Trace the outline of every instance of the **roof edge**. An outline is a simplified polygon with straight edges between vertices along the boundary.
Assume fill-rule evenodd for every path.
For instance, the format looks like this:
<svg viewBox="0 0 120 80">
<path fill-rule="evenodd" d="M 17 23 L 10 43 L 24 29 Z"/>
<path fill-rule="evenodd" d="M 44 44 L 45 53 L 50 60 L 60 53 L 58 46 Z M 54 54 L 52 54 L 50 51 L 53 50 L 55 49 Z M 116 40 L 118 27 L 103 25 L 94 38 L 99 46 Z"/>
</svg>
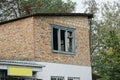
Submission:
<svg viewBox="0 0 120 80">
<path fill-rule="evenodd" d="M 39 16 L 85 16 L 89 18 L 93 18 L 93 14 L 87 13 L 36 13 L 34 14 L 29 15 L 21 17 L 20 17 L 13 19 L 1 22 L 0 21 L 0 25 L 3 24 L 10 22 L 15 21 L 26 18 L 30 17 Z"/>
<path fill-rule="evenodd" d="M 29 16 L 87 16 L 89 18 L 93 18 L 93 14 L 87 13 L 35 13 L 37 14 L 33 14 Z"/>
<path fill-rule="evenodd" d="M 26 61 L 14 60 L 0 60 L 0 65 L 7 65 L 20 66 L 32 67 L 36 67 L 40 68 L 45 67 L 45 65 L 39 64 L 35 63 L 37 62 L 31 61 Z"/>
</svg>

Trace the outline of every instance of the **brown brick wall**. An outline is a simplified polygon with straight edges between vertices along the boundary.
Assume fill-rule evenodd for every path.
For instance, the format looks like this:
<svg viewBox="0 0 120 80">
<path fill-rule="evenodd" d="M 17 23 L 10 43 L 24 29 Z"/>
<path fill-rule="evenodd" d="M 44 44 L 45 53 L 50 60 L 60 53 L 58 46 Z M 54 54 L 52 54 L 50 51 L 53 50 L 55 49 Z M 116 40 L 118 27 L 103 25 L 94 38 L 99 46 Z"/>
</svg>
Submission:
<svg viewBox="0 0 120 80">
<path fill-rule="evenodd" d="M 72 17 L 74 16 L 70 17 L 65 16 L 63 17 L 38 17 L 34 18 L 34 22 L 35 34 L 34 32 L 35 38 L 35 59 L 36 61 L 49 62 L 58 63 L 69 64 L 82 65 L 86 66 L 90 66 L 90 60 L 89 39 L 89 28 L 88 21 L 87 17 L 82 17 L 76 16 L 78 17 Z M 54 24 L 67 27 L 71 28 L 75 28 L 76 29 L 75 34 L 76 34 L 75 38 L 76 36 L 76 55 L 60 54 L 56 53 L 52 53 L 52 44 L 51 37 L 52 39 L 51 34 L 51 24 Z"/>
<path fill-rule="evenodd" d="M 88 21 L 87 17 L 83 17 L 75 16 L 77 17 L 71 16 L 57 17 L 53 16 L 51 17 L 47 17 L 43 16 L 45 17 L 32 17 L 26 18 L 0 25 L 0 59 L 6 59 L 25 60 L 33 60 L 41 62 L 51 62 L 56 63 L 71 64 L 87 66 L 90 66 L 90 61 L 89 42 L 89 28 Z M 56 53 L 52 53 L 51 28 L 51 24 L 54 24 L 71 28 L 75 28 L 76 40 L 76 55 L 60 54 Z"/>
<path fill-rule="evenodd" d="M 0 25 L 0 59 L 8 59 L 23 60 L 33 60 L 34 56 L 34 48 L 33 44 L 34 46 L 33 29 L 33 18 L 25 18 L 27 19 L 16 20 L 18 21 L 11 22 L 4 24 Z"/>
</svg>

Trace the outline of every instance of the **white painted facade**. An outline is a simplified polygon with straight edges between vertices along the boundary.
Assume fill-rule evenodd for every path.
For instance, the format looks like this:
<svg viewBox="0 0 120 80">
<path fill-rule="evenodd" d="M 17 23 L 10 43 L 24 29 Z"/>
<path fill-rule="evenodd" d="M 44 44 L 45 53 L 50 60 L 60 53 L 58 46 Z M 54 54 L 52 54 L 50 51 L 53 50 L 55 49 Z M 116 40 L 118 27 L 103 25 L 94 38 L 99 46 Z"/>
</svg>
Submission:
<svg viewBox="0 0 120 80">
<path fill-rule="evenodd" d="M 51 76 L 60 76 L 64 77 L 64 80 L 68 80 L 68 77 L 80 77 L 80 80 L 92 80 L 92 75 L 91 74 L 92 72 L 91 67 L 83 66 L 74 65 L 60 64 L 52 63 L 40 62 L 36 62 L 39 64 L 45 65 L 45 66 L 42 70 L 41 72 L 37 72 L 36 77 L 44 80 L 51 80 Z"/>
</svg>

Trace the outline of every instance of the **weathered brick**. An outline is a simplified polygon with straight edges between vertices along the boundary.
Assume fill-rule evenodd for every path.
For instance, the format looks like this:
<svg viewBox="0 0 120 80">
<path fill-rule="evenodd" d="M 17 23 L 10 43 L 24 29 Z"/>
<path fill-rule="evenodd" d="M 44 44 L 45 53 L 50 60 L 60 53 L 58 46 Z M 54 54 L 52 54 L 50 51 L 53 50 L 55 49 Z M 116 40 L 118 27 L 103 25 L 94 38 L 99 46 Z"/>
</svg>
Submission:
<svg viewBox="0 0 120 80">
<path fill-rule="evenodd" d="M 44 16 L 38 17 L 38 16 L 36 17 L 31 17 L 22 19 L 4 24 L 0 25 L 0 59 L 5 59 L 24 60 L 32 60 L 42 62 L 49 62 L 67 64 L 72 64 L 79 65 L 90 66 L 90 59 L 89 40 L 89 28 L 88 19 L 87 17 L 73 16 Z M 77 51 L 75 55 L 63 54 L 53 53 L 52 51 L 52 47 L 51 24 L 54 24 L 70 28 L 74 28 L 75 29 L 76 47 L 76 51 Z"/>
<path fill-rule="evenodd" d="M 9 59 L 24 60 L 32 60 L 34 59 L 33 55 L 34 57 L 34 45 L 33 30 L 33 22 L 32 24 L 33 19 L 31 18 L 25 18 L 27 19 L 16 20 L 18 21 L 11 22 L 4 24 L 0 25 L 0 59 Z"/>
<path fill-rule="evenodd" d="M 89 28 L 88 21 L 87 17 L 78 17 L 80 16 L 74 17 L 70 17 L 64 16 L 62 17 L 38 17 L 34 18 L 35 37 L 35 59 L 36 61 L 47 62 L 51 62 L 55 63 L 55 62 L 59 63 L 68 64 L 83 65 L 90 66 L 90 60 L 89 39 Z M 51 24 L 54 24 L 62 26 L 71 28 L 75 28 L 76 30 L 76 37 L 75 35 L 76 39 L 76 55 L 60 54 L 56 53 L 52 53 L 52 49 L 51 42 L 52 44 L 51 37 L 52 37 L 51 34 Z M 43 37 L 41 38 L 38 37 Z"/>
</svg>

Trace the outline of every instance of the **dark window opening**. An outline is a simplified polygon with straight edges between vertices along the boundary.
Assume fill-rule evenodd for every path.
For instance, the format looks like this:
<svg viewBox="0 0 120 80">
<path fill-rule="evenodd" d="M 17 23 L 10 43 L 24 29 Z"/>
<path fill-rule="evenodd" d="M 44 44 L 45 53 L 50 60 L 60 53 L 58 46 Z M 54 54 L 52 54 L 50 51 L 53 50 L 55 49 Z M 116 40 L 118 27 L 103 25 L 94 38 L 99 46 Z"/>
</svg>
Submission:
<svg viewBox="0 0 120 80">
<path fill-rule="evenodd" d="M 62 30 L 60 31 L 61 35 L 60 33 L 61 37 L 61 51 L 65 51 L 65 30 Z"/>
<path fill-rule="evenodd" d="M 80 77 L 68 77 L 68 80 L 80 80 Z"/>
<path fill-rule="evenodd" d="M 51 76 L 51 80 L 64 80 L 64 77 L 60 76 Z"/>
<path fill-rule="evenodd" d="M 0 70 L 0 77 L 3 77 L 7 76 L 7 70 Z M 1 79 L 0 78 L 0 80 L 1 80 Z"/>
<path fill-rule="evenodd" d="M 53 48 L 54 50 L 58 50 L 58 29 L 54 28 L 53 29 Z"/>
</svg>

